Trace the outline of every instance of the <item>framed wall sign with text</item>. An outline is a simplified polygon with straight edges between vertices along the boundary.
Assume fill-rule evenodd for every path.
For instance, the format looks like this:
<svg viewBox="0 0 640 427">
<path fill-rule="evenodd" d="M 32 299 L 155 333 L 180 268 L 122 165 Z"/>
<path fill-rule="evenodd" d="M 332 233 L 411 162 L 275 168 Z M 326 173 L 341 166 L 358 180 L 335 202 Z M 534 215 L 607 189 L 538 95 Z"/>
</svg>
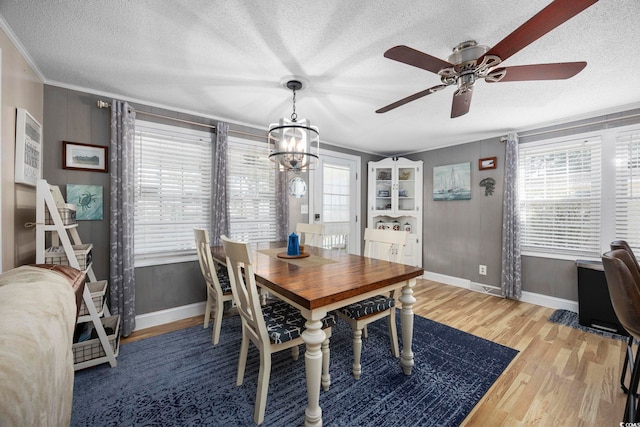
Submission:
<svg viewBox="0 0 640 427">
<path fill-rule="evenodd" d="M 16 143 L 15 166 L 15 182 L 29 185 L 36 186 L 37 180 L 42 178 L 42 127 L 25 109 L 17 108 L 16 125 Z"/>
</svg>

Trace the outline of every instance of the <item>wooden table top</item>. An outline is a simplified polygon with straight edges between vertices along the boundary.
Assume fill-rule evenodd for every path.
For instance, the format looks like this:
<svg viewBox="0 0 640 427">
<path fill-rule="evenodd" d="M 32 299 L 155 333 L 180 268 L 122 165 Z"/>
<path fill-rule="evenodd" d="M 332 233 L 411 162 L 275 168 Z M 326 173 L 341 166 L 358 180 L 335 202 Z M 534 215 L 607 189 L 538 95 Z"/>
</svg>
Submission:
<svg viewBox="0 0 640 427">
<path fill-rule="evenodd" d="M 286 242 L 252 244 L 256 282 L 308 309 L 314 309 L 335 303 L 346 299 L 420 276 L 424 273 L 423 268 L 379 260 L 337 251 L 327 250 L 320 248 L 305 246 L 305 252 L 311 253 L 311 257 L 295 260 L 295 264 L 271 254 L 266 254 L 260 251 L 275 248 L 282 248 L 286 252 Z M 213 257 L 217 260 L 227 262 L 222 246 L 211 248 Z M 328 262 L 320 262 L 314 261 L 314 257 L 324 258 Z M 305 265 L 304 260 L 310 260 Z"/>
</svg>

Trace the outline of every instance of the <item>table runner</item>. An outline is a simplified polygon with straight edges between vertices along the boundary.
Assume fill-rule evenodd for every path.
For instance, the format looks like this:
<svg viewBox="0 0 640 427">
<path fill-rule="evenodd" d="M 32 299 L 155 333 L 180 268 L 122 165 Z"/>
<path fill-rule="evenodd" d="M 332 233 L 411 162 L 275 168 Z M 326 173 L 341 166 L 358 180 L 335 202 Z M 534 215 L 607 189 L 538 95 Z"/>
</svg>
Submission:
<svg viewBox="0 0 640 427">
<path fill-rule="evenodd" d="M 302 267 L 313 266 L 319 266 L 332 263 L 335 263 L 335 261 L 330 259 L 325 258 L 312 254 L 308 257 L 304 258 L 278 258 L 277 254 L 282 252 L 286 253 L 287 249 L 286 246 L 282 248 L 277 248 L 258 250 L 258 252 L 262 253 L 269 256 L 273 257 L 285 262 L 298 266 Z"/>
</svg>

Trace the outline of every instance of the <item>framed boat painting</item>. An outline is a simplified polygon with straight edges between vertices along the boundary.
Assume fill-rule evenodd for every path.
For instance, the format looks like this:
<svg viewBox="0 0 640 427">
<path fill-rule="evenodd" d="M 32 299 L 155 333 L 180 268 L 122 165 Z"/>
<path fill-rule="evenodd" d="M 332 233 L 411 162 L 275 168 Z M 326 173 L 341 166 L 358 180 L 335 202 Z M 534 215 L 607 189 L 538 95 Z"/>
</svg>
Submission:
<svg viewBox="0 0 640 427">
<path fill-rule="evenodd" d="M 455 164 L 444 166 L 438 166 L 433 168 L 433 201 L 467 200 L 471 199 L 471 186 L 470 182 L 471 162 Z"/>
</svg>

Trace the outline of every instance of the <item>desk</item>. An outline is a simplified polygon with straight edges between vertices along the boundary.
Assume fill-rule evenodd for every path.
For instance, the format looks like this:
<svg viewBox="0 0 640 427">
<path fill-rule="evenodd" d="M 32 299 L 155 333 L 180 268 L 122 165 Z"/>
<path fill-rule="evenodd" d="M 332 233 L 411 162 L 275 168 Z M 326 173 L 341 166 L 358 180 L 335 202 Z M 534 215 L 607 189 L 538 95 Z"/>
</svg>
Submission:
<svg viewBox="0 0 640 427">
<path fill-rule="evenodd" d="M 327 312 L 376 295 L 402 288 L 399 300 L 402 304 L 401 315 L 402 348 L 400 360 L 404 373 L 410 375 L 414 364 L 412 348 L 413 322 L 413 305 L 416 301 L 413 294 L 416 278 L 424 273 L 422 268 L 389 262 L 340 252 L 305 246 L 305 251 L 311 254 L 306 263 L 299 259 L 294 262 L 278 258 L 268 249 L 281 248 L 286 253 L 286 242 L 271 243 L 252 245 L 256 282 L 278 297 L 298 308 L 307 320 L 302 337 L 306 346 L 305 357 L 308 403 L 305 413 L 305 426 L 322 426 L 322 411 L 319 405 L 319 396 L 321 385 L 321 344 L 325 339 L 325 333 L 321 328 L 321 320 Z M 212 247 L 212 255 L 216 260 L 226 263 L 226 258 L 222 247 Z"/>
</svg>

